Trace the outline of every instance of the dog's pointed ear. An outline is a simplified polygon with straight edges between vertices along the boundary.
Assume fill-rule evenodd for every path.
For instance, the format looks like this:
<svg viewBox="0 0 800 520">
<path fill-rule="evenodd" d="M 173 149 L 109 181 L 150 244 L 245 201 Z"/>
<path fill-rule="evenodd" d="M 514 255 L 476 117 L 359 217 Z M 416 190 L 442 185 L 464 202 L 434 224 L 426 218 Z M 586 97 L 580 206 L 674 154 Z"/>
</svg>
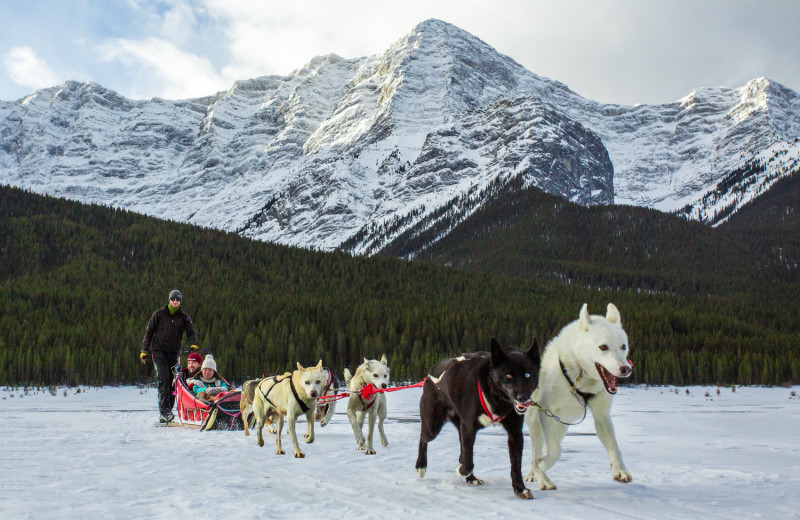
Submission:
<svg viewBox="0 0 800 520">
<path fill-rule="evenodd" d="M 613 303 L 609 303 L 607 307 L 607 311 L 606 318 L 608 322 L 621 325 L 621 317 L 619 312 L 617 308 Z"/>
<path fill-rule="evenodd" d="M 530 347 L 526 353 L 527 357 L 535 364 L 538 366 L 540 362 L 540 354 L 538 340 L 534 336 L 532 343 Z"/>
<path fill-rule="evenodd" d="M 318 364 L 315 368 L 316 370 L 321 371 L 323 368 L 322 360 L 320 359 Z"/>
<path fill-rule="evenodd" d="M 369 362 L 369 361 L 365 356 L 363 359 L 363 363 L 366 364 L 370 363 Z"/>
<path fill-rule="evenodd" d="M 297 361 L 297 366 L 298 370 L 303 371 L 306 369 L 298 362 Z"/>
<path fill-rule="evenodd" d="M 504 362 L 506 356 L 496 338 L 492 337 L 491 340 L 491 362 L 493 366 L 497 366 Z"/>
<path fill-rule="evenodd" d="M 591 320 L 588 310 L 588 304 L 584 303 L 580 311 L 579 318 L 579 325 L 582 330 L 588 330 L 590 326 Z"/>
<path fill-rule="evenodd" d="M 380 360 L 380 363 L 384 365 L 387 365 L 388 363 L 387 359 L 385 355 L 386 354 L 383 354 Z"/>
</svg>

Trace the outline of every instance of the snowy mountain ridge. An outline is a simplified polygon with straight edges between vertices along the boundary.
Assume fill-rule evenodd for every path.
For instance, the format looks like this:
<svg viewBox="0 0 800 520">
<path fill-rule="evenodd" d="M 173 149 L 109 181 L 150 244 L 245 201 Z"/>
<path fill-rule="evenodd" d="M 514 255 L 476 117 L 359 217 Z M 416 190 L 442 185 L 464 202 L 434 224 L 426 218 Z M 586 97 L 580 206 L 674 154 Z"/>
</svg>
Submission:
<svg viewBox="0 0 800 520">
<path fill-rule="evenodd" d="M 762 77 L 738 89 L 700 88 L 675 103 L 633 106 L 604 105 L 583 98 L 560 83 L 536 75 L 463 30 L 435 19 L 418 25 L 380 55 L 354 59 L 320 55 L 288 76 L 268 76 L 235 82 L 230 89 L 201 99 L 132 101 L 96 84 L 71 82 L 38 91 L 16 102 L 0 102 L 0 182 L 57 196 L 112 205 L 155 216 L 238 232 L 257 239 L 327 250 L 339 248 L 370 255 L 407 230 L 434 225 L 447 215 L 450 228 L 479 208 L 485 195 L 514 178 L 583 205 L 624 203 L 651 207 L 716 224 L 796 167 L 800 150 L 800 101 L 796 93 Z"/>
</svg>

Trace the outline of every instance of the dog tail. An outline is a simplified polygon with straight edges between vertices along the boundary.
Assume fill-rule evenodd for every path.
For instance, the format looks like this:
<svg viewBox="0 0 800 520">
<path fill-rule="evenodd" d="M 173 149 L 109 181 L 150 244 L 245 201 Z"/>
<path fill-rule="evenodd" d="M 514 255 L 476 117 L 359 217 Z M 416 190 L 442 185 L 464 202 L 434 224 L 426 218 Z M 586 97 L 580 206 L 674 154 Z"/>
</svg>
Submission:
<svg viewBox="0 0 800 520">
<path fill-rule="evenodd" d="M 348 388 L 352 377 L 352 375 L 348 368 L 344 368 L 344 372 L 343 372 L 345 380 L 345 384 Z"/>
</svg>

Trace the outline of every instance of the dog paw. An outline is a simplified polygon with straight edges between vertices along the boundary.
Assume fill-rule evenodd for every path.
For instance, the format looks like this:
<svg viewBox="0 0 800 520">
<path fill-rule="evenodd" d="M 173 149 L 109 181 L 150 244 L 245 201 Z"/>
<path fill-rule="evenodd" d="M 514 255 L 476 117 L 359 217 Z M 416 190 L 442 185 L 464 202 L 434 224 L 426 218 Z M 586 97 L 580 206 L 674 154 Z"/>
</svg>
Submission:
<svg viewBox="0 0 800 520">
<path fill-rule="evenodd" d="M 388 441 L 384 440 L 381 440 L 381 444 L 383 447 L 387 447 L 389 444 L 388 445 Z"/>
<path fill-rule="evenodd" d="M 426 473 L 427 468 L 416 468 L 416 472 L 419 478 L 423 478 Z"/>
<path fill-rule="evenodd" d="M 530 490 L 526 488 L 522 489 L 524 490 L 519 491 L 515 491 L 515 495 L 520 498 L 523 499 L 530 499 L 534 498 Z"/>
<path fill-rule="evenodd" d="M 551 481 L 546 476 L 544 480 L 540 482 L 539 487 L 540 490 L 556 490 L 557 486 Z"/>
<path fill-rule="evenodd" d="M 309 443 L 313 443 L 315 439 L 315 436 L 306 434 L 304 437 L 305 438 L 305 442 L 311 444 Z"/>
<path fill-rule="evenodd" d="M 264 446 L 264 442 L 263 439 L 258 439 L 257 443 L 258 445 L 258 446 L 262 447 Z"/>
<path fill-rule="evenodd" d="M 632 476 L 625 470 L 620 470 L 613 475 L 614 480 L 615 480 L 622 483 L 630 483 L 632 480 Z"/>
<path fill-rule="evenodd" d="M 484 481 L 474 476 L 474 474 L 471 474 L 466 477 L 466 482 L 471 485 L 476 485 L 474 486 L 483 485 Z"/>
<path fill-rule="evenodd" d="M 529 482 L 535 482 L 535 480 L 536 480 L 533 472 L 531 471 L 530 470 L 526 476 L 525 475 L 524 481 Z"/>
<path fill-rule="evenodd" d="M 303 458 L 305 457 L 305 453 L 301 452 L 294 452 L 294 457 L 297 458 Z"/>
<path fill-rule="evenodd" d="M 463 475 L 461 472 L 461 464 L 459 464 L 456 469 L 456 474 L 460 477 L 465 478 L 466 482 L 471 485 L 483 485 L 484 481 L 476 477 L 471 473 L 467 475 Z"/>
<path fill-rule="evenodd" d="M 366 455 L 375 455 L 376 453 L 374 449 L 366 449 L 365 452 Z"/>
<path fill-rule="evenodd" d="M 276 450 L 276 454 L 279 455 L 283 455 L 285 454 L 285 450 L 279 448 Z"/>
</svg>

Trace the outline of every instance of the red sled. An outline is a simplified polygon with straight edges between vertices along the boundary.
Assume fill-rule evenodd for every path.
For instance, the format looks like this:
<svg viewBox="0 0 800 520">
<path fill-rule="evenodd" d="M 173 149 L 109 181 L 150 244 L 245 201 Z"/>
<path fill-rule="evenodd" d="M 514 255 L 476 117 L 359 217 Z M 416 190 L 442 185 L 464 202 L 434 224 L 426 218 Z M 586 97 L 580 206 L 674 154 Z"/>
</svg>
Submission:
<svg viewBox="0 0 800 520">
<path fill-rule="evenodd" d="M 173 386 L 176 396 L 176 405 L 177 411 L 175 423 L 179 426 L 203 431 L 212 430 L 243 430 L 240 407 L 241 391 L 234 390 L 220 394 L 215 401 L 209 401 L 194 395 L 185 380 L 186 369 L 181 367 L 175 376 Z M 234 388 L 228 381 L 222 378 L 230 388 Z"/>
</svg>

